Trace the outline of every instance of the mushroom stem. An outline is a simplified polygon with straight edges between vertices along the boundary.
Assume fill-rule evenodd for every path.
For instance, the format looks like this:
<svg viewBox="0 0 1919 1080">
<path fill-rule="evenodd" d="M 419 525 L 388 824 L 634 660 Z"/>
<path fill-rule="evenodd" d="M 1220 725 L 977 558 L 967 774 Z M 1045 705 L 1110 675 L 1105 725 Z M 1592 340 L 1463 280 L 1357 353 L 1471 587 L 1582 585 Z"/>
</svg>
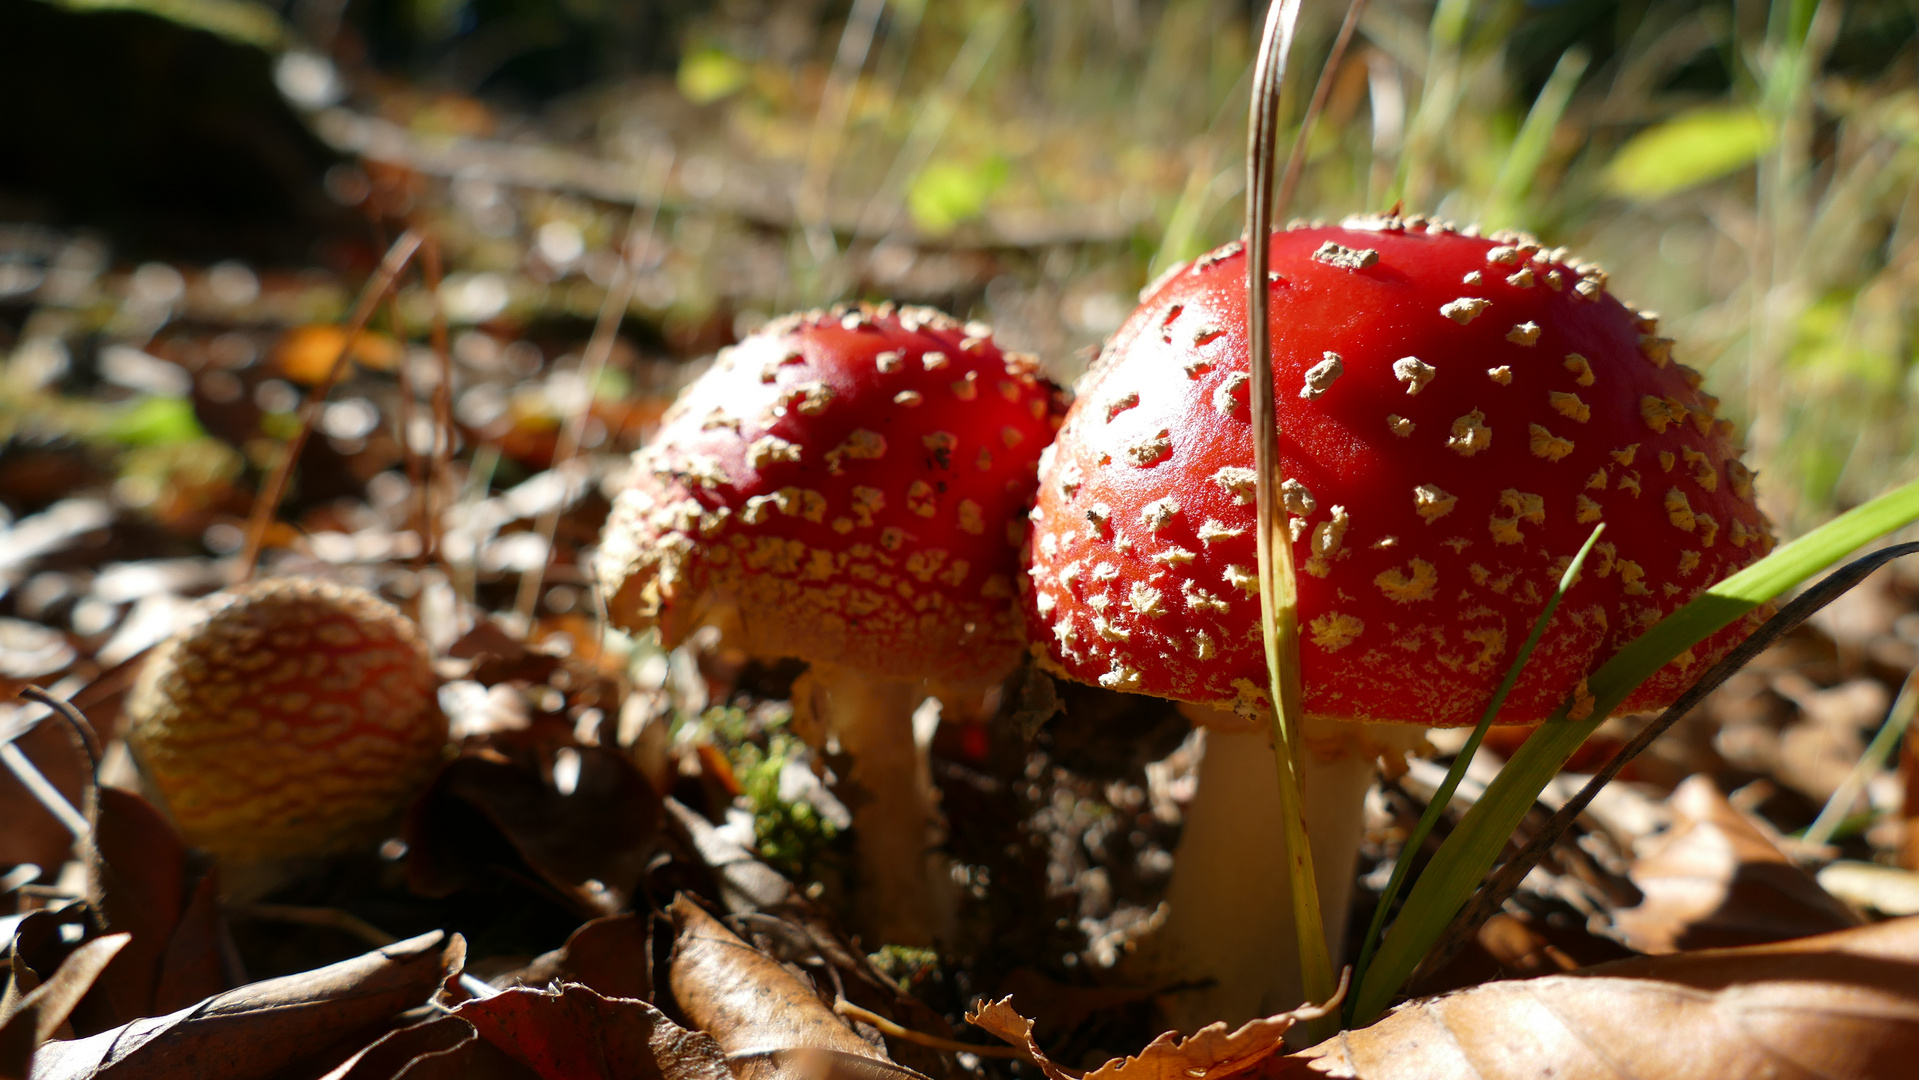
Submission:
<svg viewBox="0 0 1919 1080">
<path fill-rule="evenodd" d="M 850 763 L 846 777 L 859 870 L 855 920 L 871 947 L 887 944 L 925 946 L 950 936 L 956 900 L 945 860 L 934 848 L 935 799 L 928 756 L 915 740 L 912 715 L 927 695 L 920 683 L 877 679 L 845 667 L 815 664 L 810 673 L 816 709 Z"/>
<path fill-rule="evenodd" d="M 1284 826 L 1267 729 L 1200 706 L 1185 708 L 1207 728 L 1195 797 L 1189 806 L 1168 892 L 1168 918 L 1153 949 L 1155 975 L 1168 982 L 1206 983 L 1169 995 L 1166 1005 L 1168 1023 L 1185 1032 L 1222 1019 L 1230 1025 L 1297 1007 L 1302 999 Z M 1308 719 L 1301 774 L 1302 799 L 1329 951 L 1336 968 L 1340 963 L 1363 823 L 1363 800 L 1374 773 L 1371 757 L 1351 748 L 1353 726 Z"/>
</svg>

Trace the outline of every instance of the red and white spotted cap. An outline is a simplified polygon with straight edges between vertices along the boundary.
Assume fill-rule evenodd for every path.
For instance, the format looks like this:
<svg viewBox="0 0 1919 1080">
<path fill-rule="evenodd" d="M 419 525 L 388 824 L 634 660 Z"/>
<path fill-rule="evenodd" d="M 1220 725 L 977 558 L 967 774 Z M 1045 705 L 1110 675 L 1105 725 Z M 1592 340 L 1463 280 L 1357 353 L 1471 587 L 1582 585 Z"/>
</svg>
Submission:
<svg viewBox="0 0 1919 1080">
<path fill-rule="evenodd" d="M 1730 432 L 1695 372 L 1673 361 L 1656 319 L 1608 296 L 1604 272 L 1519 234 L 1478 235 L 1418 217 L 1349 219 L 1342 227 L 1297 227 L 1272 237 L 1272 336 L 1284 475 L 1298 574 L 1307 711 L 1336 720 L 1472 725 L 1569 561 L 1598 521 L 1609 525 L 1505 707 L 1505 722 L 1538 721 L 1578 689 L 1596 664 L 1711 583 L 1768 550 L 1772 542 Z M 1234 242 L 1174 272 L 1150 290 L 1094 368 L 1042 466 L 1025 601 L 1034 650 L 1070 677 L 1122 690 L 1219 705 L 1264 705 L 1266 685 L 1259 622 L 1243 247 Z M 1627 710 L 1663 705 L 1745 632 L 1733 627 L 1666 667 L 1628 699 Z"/>
<path fill-rule="evenodd" d="M 1058 426 L 1063 400 L 1029 356 L 1000 350 L 983 324 L 963 323 L 932 309 L 881 304 L 783 317 L 728 350 L 675 402 L 654 442 L 637 454 L 631 485 L 618 496 L 603 535 L 596 567 L 614 622 L 630 629 L 658 628 L 669 648 L 704 621 L 720 622 L 750 653 L 837 664 L 881 678 L 965 683 L 998 678 L 1016 662 L 1022 640 L 1013 585 L 1038 456 Z"/>
</svg>

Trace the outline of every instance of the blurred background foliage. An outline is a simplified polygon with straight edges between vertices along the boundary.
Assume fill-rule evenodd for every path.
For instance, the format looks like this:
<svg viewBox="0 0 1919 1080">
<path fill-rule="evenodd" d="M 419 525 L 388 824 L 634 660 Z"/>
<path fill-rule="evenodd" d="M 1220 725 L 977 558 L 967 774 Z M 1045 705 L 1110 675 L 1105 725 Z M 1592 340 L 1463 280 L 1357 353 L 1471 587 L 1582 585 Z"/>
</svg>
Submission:
<svg viewBox="0 0 1919 1080">
<path fill-rule="evenodd" d="M 170 335 L 246 328 L 258 354 L 290 357 L 294 336 L 338 315 L 395 228 L 408 221 L 431 229 L 447 251 L 447 301 L 473 382 L 512 424 L 553 425 L 575 355 L 610 283 L 614 248 L 637 217 L 646 254 L 606 396 L 666 397 L 694 361 L 785 309 L 857 297 L 919 300 L 992 321 L 1010 345 L 1038 352 L 1065 379 L 1129 312 L 1144 281 L 1239 233 L 1248 66 L 1263 5 L 1235 0 L 723 0 L 0 0 L 0 240 L 0 347 L 11 355 L 0 434 L 68 423 L 70 435 L 130 447 L 121 469 L 181 467 L 208 484 L 258 463 L 247 447 L 156 466 L 156 447 L 205 441 L 206 405 L 101 360 L 118 344 L 202 371 L 167 351 Z M 1371 0 L 1333 86 L 1293 213 L 1328 218 L 1389 207 L 1530 230 L 1608 266 L 1615 293 L 1654 309 L 1751 443 L 1770 511 L 1791 532 L 1919 471 L 1919 0 L 1438 0 Z M 1285 110 L 1296 119 L 1327 54 L 1344 5 L 1307 3 Z M 391 330 L 418 348 L 431 306 L 413 283 Z M 463 426 L 468 442 L 499 441 L 510 467 L 517 446 L 491 421 Z M 390 381 L 407 351 L 388 336 L 389 363 L 362 363 L 363 377 Z M 49 403 L 104 381 L 124 401 Z M 292 406 L 262 403 L 260 435 Z"/>
</svg>

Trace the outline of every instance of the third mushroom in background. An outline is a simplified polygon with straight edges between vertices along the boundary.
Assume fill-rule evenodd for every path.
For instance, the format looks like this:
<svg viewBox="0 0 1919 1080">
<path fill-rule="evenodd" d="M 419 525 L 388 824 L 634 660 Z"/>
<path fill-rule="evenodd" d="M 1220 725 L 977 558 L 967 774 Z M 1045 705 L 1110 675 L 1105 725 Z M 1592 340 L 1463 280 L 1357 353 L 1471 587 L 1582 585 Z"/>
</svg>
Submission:
<svg viewBox="0 0 1919 1080">
<path fill-rule="evenodd" d="M 1519 233 L 1483 237 L 1423 218 L 1367 217 L 1273 234 L 1271 320 L 1285 503 L 1295 548 L 1307 720 L 1303 796 L 1332 955 L 1339 957 L 1360 829 L 1359 808 L 1377 756 L 1405 750 L 1421 727 L 1473 725 L 1572 556 L 1598 521 L 1611 527 L 1557 613 L 1501 714 L 1502 723 L 1535 722 L 1583 691 L 1585 675 L 1630 639 L 1772 545 L 1730 431 L 1694 371 L 1673 361 L 1653 315 L 1632 310 L 1607 293 L 1604 273 Z M 1156 980 L 1207 984 L 1174 996 L 1175 1026 L 1240 1021 L 1300 1004 L 1275 776 L 1263 716 L 1268 707 L 1259 615 L 1243 249 L 1237 241 L 1171 273 L 1152 288 L 1094 368 L 1043 466 L 1029 552 L 1028 628 L 1035 650 L 1052 670 L 1083 682 L 1190 703 L 1209 740 L 1169 892 L 1170 919 L 1150 951 Z M 1623 705 L 1631 712 L 1662 706 L 1745 630 L 1735 625 L 1660 671 Z"/>
</svg>

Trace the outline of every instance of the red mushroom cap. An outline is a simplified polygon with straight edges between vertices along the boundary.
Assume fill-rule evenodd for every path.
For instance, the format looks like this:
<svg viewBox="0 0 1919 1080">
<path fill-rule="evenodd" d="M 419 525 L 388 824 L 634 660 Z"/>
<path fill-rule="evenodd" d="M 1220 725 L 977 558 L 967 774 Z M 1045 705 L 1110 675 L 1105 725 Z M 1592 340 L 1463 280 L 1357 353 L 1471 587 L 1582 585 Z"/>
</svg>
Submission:
<svg viewBox="0 0 1919 1080">
<path fill-rule="evenodd" d="M 1674 362 L 1652 315 L 1633 312 L 1606 293 L 1604 273 L 1513 233 L 1480 239 L 1424 219 L 1365 219 L 1276 233 L 1271 242 L 1273 363 L 1299 585 L 1306 706 L 1309 714 L 1350 721 L 1474 724 L 1563 570 L 1598 521 L 1610 525 L 1505 705 L 1504 723 L 1545 718 L 1601 660 L 1713 582 L 1771 546 L 1746 470 L 1696 373 Z M 1123 326 L 1091 374 L 1042 467 L 1026 601 L 1034 647 L 1071 677 L 1120 689 L 1209 704 L 1261 705 L 1266 683 L 1260 634 L 1242 244 L 1232 243 L 1169 275 Z M 1641 686 L 1626 709 L 1669 703 L 1699 661 L 1717 656 L 1743 635 L 1736 627 L 1713 637 Z"/>
<path fill-rule="evenodd" d="M 724 621 L 751 653 L 837 664 L 881 678 L 973 682 L 1000 677 L 1016 661 L 1022 639 L 1014 583 L 1037 458 L 1058 424 L 1059 396 L 1026 355 L 1001 351 L 983 324 L 964 324 L 932 309 L 886 305 L 787 316 L 725 351 L 669 411 L 655 441 L 635 456 L 635 478 L 617 500 L 602 539 L 598 570 L 615 622 L 633 629 L 658 627 L 669 647 L 703 621 Z"/>
</svg>

